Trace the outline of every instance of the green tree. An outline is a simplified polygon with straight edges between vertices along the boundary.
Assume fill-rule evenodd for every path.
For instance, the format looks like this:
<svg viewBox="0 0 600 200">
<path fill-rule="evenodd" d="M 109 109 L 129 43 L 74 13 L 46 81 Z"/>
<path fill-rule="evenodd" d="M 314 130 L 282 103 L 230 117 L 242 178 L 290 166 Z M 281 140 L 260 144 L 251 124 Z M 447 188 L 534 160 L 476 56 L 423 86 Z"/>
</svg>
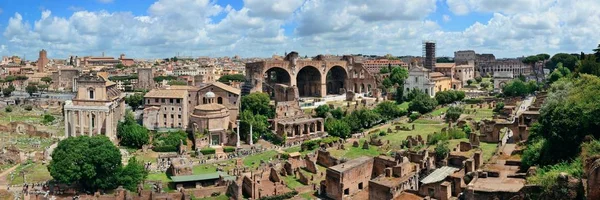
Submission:
<svg viewBox="0 0 600 200">
<path fill-rule="evenodd" d="M 423 114 L 430 112 L 437 106 L 437 101 L 426 94 L 422 92 L 420 92 L 410 101 L 409 106 L 409 111 L 412 112 L 414 111 Z"/>
<path fill-rule="evenodd" d="M 516 79 L 507 83 L 502 89 L 503 94 L 507 96 L 511 96 L 513 97 L 520 96 L 524 96 L 530 93 L 528 85 L 524 82 L 520 80 Z"/>
<path fill-rule="evenodd" d="M 380 70 L 380 74 L 385 74 L 390 72 L 388 68 L 386 67 L 382 67 Z"/>
<path fill-rule="evenodd" d="M 232 81 L 235 82 L 244 82 L 245 80 L 245 76 L 242 74 L 227 74 L 229 75 L 224 75 L 219 78 L 218 81 L 224 83 L 228 83 Z"/>
<path fill-rule="evenodd" d="M 137 191 L 137 185 L 145 180 L 149 172 L 146 171 L 142 162 L 137 160 L 136 157 L 132 157 L 128 160 L 128 164 L 118 172 L 117 183 L 127 189 L 131 191 Z"/>
<path fill-rule="evenodd" d="M 42 122 L 44 125 L 48 125 L 54 122 L 55 118 L 55 117 L 49 114 L 44 114 L 43 117 Z"/>
<path fill-rule="evenodd" d="M 340 107 L 337 108 L 330 111 L 331 115 L 336 119 L 342 119 L 344 117 L 344 113 Z"/>
<path fill-rule="evenodd" d="M 34 84 L 29 84 L 25 89 L 27 93 L 31 96 L 34 94 L 32 93 L 37 93 L 38 91 L 38 87 Z"/>
<path fill-rule="evenodd" d="M 448 141 L 439 141 L 436 146 L 434 150 L 436 155 L 436 160 L 441 160 L 445 158 L 450 152 L 449 144 Z"/>
<path fill-rule="evenodd" d="M 381 103 L 376 106 L 375 111 L 381 115 L 382 119 L 387 120 L 389 120 L 403 116 L 407 114 L 407 111 L 399 107 L 395 102 L 391 101 L 386 101 Z"/>
<path fill-rule="evenodd" d="M 43 77 L 42 76 L 41 81 L 47 83 L 45 84 L 49 85 L 53 82 L 52 78 L 47 76 L 48 77 Z"/>
<path fill-rule="evenodd" d="M 5 81 L 9 83 L 9 85 L 13 85 L 12 84 L 16 79 L 16 77 L 11 75 L 5 77 Z"/>
<path fill-rule="evenodd" d="M 570 71 L 574 71 L 575 69 L 578 58 L 575 56 L 565 53 L 559 53 L 552 56 L 553 57 L 549 60 L 552 61 L 547 63 L 547 67 L 551 69 L 552 70 L 555 68 L 558 63 L 563 63 L 564 67 L 568 68 Z"/>
<path fill-rule="evenodd" d="M 383 87 L 386 89 L 388 89 L 392 87 L 393 85 L 393 84 L 389 78 L 385 78 L 382 82 Z"/>
<path fill-rule="evenodd" d="M 330 109 L 328 105 L 326 103 L 325 105 L 321 105 L 319 106 L 315 109 L 316 115 L 317 117 L 326 118 L 327 114 L 328 112 L 329 114 Z"/>
<path fill-rule="evenodd" d="M 172 80 L 167 84 L 172 85 L 185 85 L 183 86 L 187 85 L 187 82 L 182 80 Z"/>
<path fill-rule="evenodd" d="M 393 85 L 397 85 L 396 92 L 396 102 L 401 104 L 404 100 L 403 101 L 404 95 L 403 96 L 404 86 L 404 82 L 405 80 L 408 76 L 408 70 L 402 67 L 394 67 L 391 71 L 389 78 L 389 79 Z"/>
<path fill-rule="evenodd" d="M 577 67 L 576 71 L 580 73 L 584 73 L 593 75 L 600 76 L 600 63 L 595 60 L 597 60 L 595 55 L 589 55 L 591 56 L 587 56 L 584 60 L 581 60 L 577 66 Z"/>
<path fill-rule="evenodd" d="M 164 80 L 170 81 L 173 80 L 177 80 L 177 77 L 173 76 L 158 76 L 153 78 L 154 81 L 159 83 L 163 81 Z"/>
<path fill-rule="evenodd" d="M 136 148 L 140 148 L 144 145 L 149 143 L 149 131 L 143 126 L 139 125 L 136 121 L 132 112 L 131 111 L 127 111 L 125 116 L 125 120 L 123 122 L 119 122 L 117 126 L 117 136 L 120 140 L 120 145 Z"/>
<path fill-rule="evenodd" d="M 503 109 L 505 105 L 504 102 L 500 102 L 496 104 L 494 110 L 493 108 L 493 112 L 499 112 Z"/>
<path fill-rule="evenodd" d="M 131 95 L 125 97 L 125 101 L 134 111 L 139 108 L 139 106 L 143 105 L 144 101 L 144 94 L 142 93 L 133 93 L 135 94 Z"/>
<path fill-rule="evenodd" d="M 339 137 L 344 139 L 349 138 L 351 132 L 350 127 L 344 120 L 330 119 L 328 119 L 325 125 L 326 130 L 329 135 Z"/>
<path fill-rule="evenodd" d="M 247 136 L 250 132 L 250 127 L 252 124 L 252 133 L 253 141 L 258 141 L 261 135 L 267 135 L 270 133 L 268 119 L 266 116 L 259 114 L 253 114 L 251 110 L 243 110 L 240 116 L 240 128 L 241 136 L 240 134 L 241 139 L 246 140 L 248 139 Z"/>
<path fill-rule="evenodd" d="M 468 87 L 469 86 L 473 83 L 473 80 L 467 80 Z"/>
<path fill-rule="evenodd" d="M 263 93 L 257 92 L 242 97 L 241 102 L 241 109 L 243 110 L 247 110 L 251 111 L 252 114 L 257 115 L 262 115 L 267 117 L 270 118 L 274 117 L 274 109 L 273 107 L 269 105 L 270 101 L 270 97 L 267 93 Z"/>
<path fill-rule="evenodd" d="M 45 84 L 42 84 L 37 86 L 38 88 L 41 92 L 46 91 L 48 91 L 49 85 Z"/>
<path fill-rule="evenodd" d="M 482 81 L 482 77 L 480 76 L 478 76 L 474 78 L 477 83 L 481 83 Z"/>
<path fill-rule="evenodd" d="M 95 136 L 93 137 L 83 136 L 77 137 L 70 137 L 59 142 L 52 154 L 52 160 L 48 166 L 48 170 L 55 181 L 69 185 L 75 184 L 89 191 L 95 191 L 98 189 L 113 189 L 117 187 L 117 176 L 122 166 L 121 159 L 121 155 L 119 150 L 106 136 Z"/>
<path fill-rule="evenodd" d="M 452 122 L 456 122 L 460 117 L 463 112 L 463 108 L 456 106 L 450 106 L 445 115 L 446 122 L 447 121 Z"/>
<path fill-rule="evenodd" d="M 124 69 L 126 66 L 121 63 L 119 63 L 115 65 L 115 68 L 120 69 Z"/>
<path fill-rule="evenodd" d="M 597 60 L 595 61 L 600 62 L 600 44 L 598 44 L 597 48 L 593 49 L 594 54 Z"/>
<path fill-rule="evenodd" d="M 15 89 L 15 88 L 12 84 L 10 85 L 6 88 L 2 90 L 3 95 L 6 97 L 10 97 L 13 91 L 14 93 Z"/>
<path fill-rule="evenodd" d="M 482 87 L 484 89 L 488 88 L 490 85 L 490 83 L 486 82 L 482 82 L 481 84 L 480 82 L 480 87 Z"/>
</svg>

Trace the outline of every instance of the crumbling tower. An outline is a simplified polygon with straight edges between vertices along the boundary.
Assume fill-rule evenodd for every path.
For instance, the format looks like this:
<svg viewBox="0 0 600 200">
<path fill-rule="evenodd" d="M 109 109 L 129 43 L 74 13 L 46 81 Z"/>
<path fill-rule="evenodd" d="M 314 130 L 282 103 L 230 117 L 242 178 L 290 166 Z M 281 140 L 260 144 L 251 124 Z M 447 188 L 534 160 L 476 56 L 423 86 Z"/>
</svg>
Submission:
<svg viewBox="0 0 600 200">
<path fill-rule="evenodd" d="M 436 61 L 436 52 L 435 54 L 436 45 L 435 41 L 423 41 L 423 65 L 424 67 L 433 71 L 435 67 Z"/>
</svg>

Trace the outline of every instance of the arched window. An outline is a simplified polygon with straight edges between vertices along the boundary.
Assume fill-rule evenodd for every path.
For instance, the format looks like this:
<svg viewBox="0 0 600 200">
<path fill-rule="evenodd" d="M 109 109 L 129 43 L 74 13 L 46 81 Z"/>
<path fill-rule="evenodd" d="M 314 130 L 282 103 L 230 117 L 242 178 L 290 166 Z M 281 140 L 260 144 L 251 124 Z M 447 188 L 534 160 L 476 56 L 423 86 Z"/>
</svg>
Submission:
<svg viewBox="0 0 600 200">
<path fill-rule="evenodd" d="M 88 88 L 88 91 L 89 99 L 94 99 L 94 88 L 90 88 L 92 87 Z"/>
<path fill-rule="evenodd" d="M 223 104 L 223 100 L 222 97 L 218 97 L 217 100 L 218 105 L 219 104 Z"/>
</svg>

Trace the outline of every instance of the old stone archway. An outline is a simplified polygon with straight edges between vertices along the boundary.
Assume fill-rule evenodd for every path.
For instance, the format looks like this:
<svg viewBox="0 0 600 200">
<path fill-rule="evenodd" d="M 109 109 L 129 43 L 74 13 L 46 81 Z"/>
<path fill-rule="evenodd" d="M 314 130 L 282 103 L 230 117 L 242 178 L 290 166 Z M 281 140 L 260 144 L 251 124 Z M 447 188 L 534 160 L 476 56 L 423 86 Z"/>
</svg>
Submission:
<svg viewBox="0 0 600 200">
<path fill-rule="evenodd" d="M 269 69 L 264 73 L 264 80 L 263 89 L 262 87 L 263 92 L 269 93 L 272 96 L 274 92 L 273 87 L 276 84 L 282 84 L 290 86 L 291 84 L 291 77 L 289 73 L 285 69 L 278 67 L 273 67 Z"/>
<path fill-rule="evenodd" d="M 306 66 L 299 71 L 297 75 L 296 81 L 300 97 L 321 97 L 321 74 L 318 69 L 312 66 Z"/>
<path fill-rule="evenodd" d="M 346 86 L 347 74 L 343 67 L 338 66 L 334 66 L 328 71 L 326 76 L 327 88 L 327 94 L 342 94 L 342 89 L 345 89 Z"/>
</svg>

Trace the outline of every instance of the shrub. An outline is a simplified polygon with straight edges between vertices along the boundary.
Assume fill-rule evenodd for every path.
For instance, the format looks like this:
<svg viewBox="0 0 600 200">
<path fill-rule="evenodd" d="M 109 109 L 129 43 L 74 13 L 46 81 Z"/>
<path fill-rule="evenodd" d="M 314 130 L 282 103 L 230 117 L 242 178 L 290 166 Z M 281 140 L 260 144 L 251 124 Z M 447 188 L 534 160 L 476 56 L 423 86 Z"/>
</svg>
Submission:
<svg viewBox="0 0 600 200">
<path fill-rule="evenodd" d="M 177 151 L 181 140 L 185 146 L 187 143 L 187 133 L 186 133 L 182 131 L 177 131 L 175 132 L 170 132 L 158 134 L 155 137 L 153 145 L 153 150 L 159 152 L 164 152 Z"/>
<path fill-rule="evenodd" d="M 411 122 L 412 122 L 418 119 L 419 117 L 420 119 L 421 114 L 417 112 L 414 112 L 410 114 L 409 118 Z"/>
<path fill-rule="evenodd" d="M 379 136 L 385 136 L 388 134 L 384 131 L 380 131 L 379 134 Z"/>
<path fill-rule="evenodd" d="M 289 153 L 282 153 L 281 156 L 281 158 L 285 160 L 289 159 L 289 155 L 290 157 Z"/>
<path fill-rule="evenodd" d="M 463 112 L 463 108 L 456 106 L 451 106 L 447 111 L 445 117 L 447 122 L 448 121 L 452 121 L 454 122 L 458 120 Z"/>
<path fill-rule="evenodd" d="M 44 114 L 43 116 L 42 123 L 46 125 L 51 124 L 53 121 L 54 123 L 55 117 L 49 114 Z"/>
<path fill-rule="evenodd" d="M 463 101 L 467 104 L 475 104 L 482 103 L 483 101 L 483 99 L 477 98 L 473 98 L 471 99 L 466 99 Z"/>
<path fill-rule="evenodd" d="M 505 106 L 506 105 L 502 102 L 499 102 L 499 104 L 498 102 L 493 110 L 493 112 L 500 112 Z"/>
<path fill-rule="evenodd" d="M 459 139 L 466 138 L 466 133 L 462 130 L 457 128 L 453 128 L 449 130 L 448 131 L 448 138 L 453 139 Z"/>
<path fill-rule="evenodd" d="M 526 179 L 529 184 L 533 184 L 540 185 L 544 189 L 543 193 L 552 193 L 557 183 L 557 179 L 560 173 L 564 172 L 571 176 L 575 178 L 581 178 L 584 172 L 582 162 L 579 158 L 569 162 L 561 162 L 557 164 L 544 167 L 538 169 L 535 176 L 531 176 Z"/>
<path fill-rule="evenodd" d="M 479 83 L 482 81 L 482 77 L 480 76 L 476 77 L 475 76 L 475 80 L 478 84 Z"/>
<path fill-rule="evenodd" d="M 325 138 L 324 137 L 321 141 L 320 139 L 320 143 L 326 144 L 330 144 L 338 141 L 341 139 L 338 137 L 333 136 L 329 136 Z"/>
<path fill-rule="evenodd" d="M 204 148 L 200 150 L 200 154 L 201 153 L 204 155 L 208 155 L 215 154 L 216 150 L 214 148 L 206 147 L 208 148 Z"/>
<path fill-rule="evenodd" d="M 9 113 L 13 111 L 13 108 L 10 106 L 9 106 L 5 108 L 5 112 Z"/>
<path fill-rule="evenodd" d="M 319 145 L 320 144 L 320 140 L 308 140 L 310 141 L 306 141 L 301 144 L 301 151 L 312 150 L 316 149 Z"/>
<path fill-rule="evenodd" d="M 33 106 L 29 105 L 26 105 L 22 108 L 24 108 L 24 110 L 29 111 L 33 110 Z"/>
<path fill-rule="evenodd" d="M 449 145 L 447 141 L 441 141 L 439 142 L 438 142 L 434 150 L 436 154 L 436 158 L 439 160 L 445 158 L 448 154 L 450 151 L 449 147 L 447 146 Z"/>
<path fill-rule="evenodd" d="M 532 166 L 533 166 L 538 163 L 541 157 L 541 154 L 543 150 L 543 146 L 545 145 L 546 140 L 542 138 L 531 142 L 531 144 L 528 144 L 526 148 L 523 152 L 521 159 L 521 165 L 523 169 L 527 169 Z"/>
<path fill-rule="evenodd" d="M 226 146 L 224 148 L 223 146 L 223 151 L 226 153 L 234 152 L 236 151 L 236 147 Z"/>
</svg>

